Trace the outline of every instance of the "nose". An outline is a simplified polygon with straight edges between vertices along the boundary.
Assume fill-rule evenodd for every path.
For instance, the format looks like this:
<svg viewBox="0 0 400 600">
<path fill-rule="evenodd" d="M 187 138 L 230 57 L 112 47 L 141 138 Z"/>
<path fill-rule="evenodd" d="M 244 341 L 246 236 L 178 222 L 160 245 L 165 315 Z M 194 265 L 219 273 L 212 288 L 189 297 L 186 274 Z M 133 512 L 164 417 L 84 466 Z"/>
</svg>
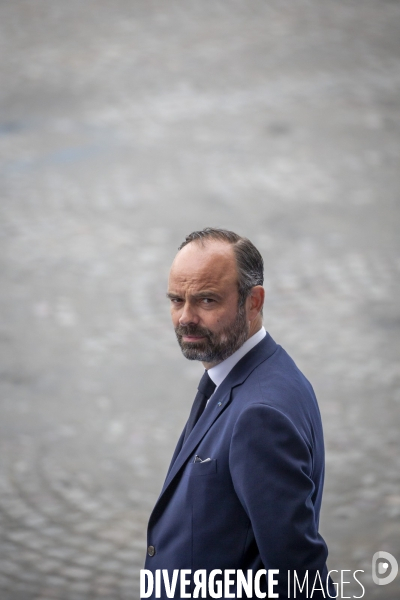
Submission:
<svg viewBox="0 0 400 600">
<path fill-rule="evenodd" d="M 185 326 L 191 324 L 198 324 L 199 318 L 193 306 L 189 302 L 185 302 L 184 307 L 183 305 L 182 311 L 179 317 L 179 324 Z"/>
</svg>

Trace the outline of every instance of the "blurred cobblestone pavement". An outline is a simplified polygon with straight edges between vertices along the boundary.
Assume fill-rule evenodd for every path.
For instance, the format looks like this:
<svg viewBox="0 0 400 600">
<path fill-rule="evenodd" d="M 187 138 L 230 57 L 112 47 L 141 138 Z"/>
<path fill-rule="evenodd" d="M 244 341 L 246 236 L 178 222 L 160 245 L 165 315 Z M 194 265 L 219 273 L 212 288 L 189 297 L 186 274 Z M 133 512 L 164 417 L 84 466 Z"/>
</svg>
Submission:
<svg viewBox="0 0 400 600">
<path fill-rule="evenodd" d="M 159 492 L 175 442 L 187 417 L 202 368 L 181 358 L 170 324 L 165 295 L 167 270 L 179 243 L 189 231 L 209 225 L 224 226 L 249 236 L 261 249 L 266 263 L 265 325 L 275 339 L 288 350 L 315 386 L 324 421 L 328 465 L 321 529 L 330 549 L 330 569 L 362 569 L 367 599 L 399 600 L 400 576 L 388 586 L 375 586 L 371 578 L 371 559 L 376 550 L 389 550 L 400 562 L 400 390 L 399 345 L 400 3 L 394 0 L 201 1 L 97 0 L 15 0 L 0 3 L 1 312 L 0 457 L 0 600 L 137 600 L 139 570 L 144 562 L 146 520 Z M 360 587 L 344 586 L 344 596 L 360 595 Z"/>
</svg>

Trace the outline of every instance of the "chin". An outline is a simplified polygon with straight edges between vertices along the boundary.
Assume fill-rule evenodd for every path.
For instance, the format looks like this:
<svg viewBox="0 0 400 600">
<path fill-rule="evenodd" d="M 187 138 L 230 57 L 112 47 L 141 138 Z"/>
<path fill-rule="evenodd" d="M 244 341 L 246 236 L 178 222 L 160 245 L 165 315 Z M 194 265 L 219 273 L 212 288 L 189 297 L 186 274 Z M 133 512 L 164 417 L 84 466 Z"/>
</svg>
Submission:
<svg viewBox="0 0 400 600">
<path fill-rule="evenodd" d="M 180 344 L 181 350 L 186 359 L 193 360 L 198 360 L 202 361 L 206 360 L 203 356 L 206 356 L 206 351 L 203 344 L 197 343 L 185 343 L 181 342 Z"/>
<path fill-rule="evenodd" d="M 204 355 L 205 354 L 200 351 L 196 351 L 192 349 L 188 350 L 182 348 L 182 352 L 185 358 L 189 360 L 195 360 L 203 362 L 208 362 L 208 356 Z"/>
</svg>

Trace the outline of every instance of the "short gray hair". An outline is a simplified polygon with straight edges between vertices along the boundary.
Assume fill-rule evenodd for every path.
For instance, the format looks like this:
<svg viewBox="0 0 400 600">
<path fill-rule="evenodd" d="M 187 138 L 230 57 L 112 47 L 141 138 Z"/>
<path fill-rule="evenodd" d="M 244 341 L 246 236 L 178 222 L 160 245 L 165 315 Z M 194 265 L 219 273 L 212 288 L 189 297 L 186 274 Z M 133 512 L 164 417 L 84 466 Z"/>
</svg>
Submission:
<svg viewBox="0 0 400 600">
<path fill-rule="evenodd" d="M 263 273 L 264 266 L 261 254 L 250 240 L 231 231 L 218 228 L 207 227 L 202 230 L 191 232 L 177 250 L 180 250 L 189 243 L 197 241 L 201 243 L 207 240 L 212 240 L 223 241 L 229 243 L 233 246 L 237 266 L 238 278 L 239 307 L 243 305 L 249 295 L 252 288 L 258 285 L 263 285 L 264 278 Z"/>
</svg>

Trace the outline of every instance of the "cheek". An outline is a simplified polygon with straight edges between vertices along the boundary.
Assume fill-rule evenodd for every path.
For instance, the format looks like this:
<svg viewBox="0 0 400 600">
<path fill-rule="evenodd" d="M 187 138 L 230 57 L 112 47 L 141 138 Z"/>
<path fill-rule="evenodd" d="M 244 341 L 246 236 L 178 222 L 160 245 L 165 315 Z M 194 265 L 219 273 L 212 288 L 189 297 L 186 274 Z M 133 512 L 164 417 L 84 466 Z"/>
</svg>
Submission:
<svg viewBox="0 0 400 600">
<path fill-rule="evenodd" d="M 213 328 L 219 330 L 224 328 L 230 325 L 234 318 L 229 315 L 225 314 L 220 314 L 218 315 L 209 316 L 209 318 L 204 318 L 204 324 L 212 329 Z"/>
<path fill-rule="evenodd" d="M 224 313 L 223 315 L 219 315 L 218 320 L 219 325 L 222 327 L 226 327 L 230 325 L 235 321 L 236 317 L 236 313 L 234 310 L 230 311 L 228 312 L 230 313 Z"/>
</svg>

